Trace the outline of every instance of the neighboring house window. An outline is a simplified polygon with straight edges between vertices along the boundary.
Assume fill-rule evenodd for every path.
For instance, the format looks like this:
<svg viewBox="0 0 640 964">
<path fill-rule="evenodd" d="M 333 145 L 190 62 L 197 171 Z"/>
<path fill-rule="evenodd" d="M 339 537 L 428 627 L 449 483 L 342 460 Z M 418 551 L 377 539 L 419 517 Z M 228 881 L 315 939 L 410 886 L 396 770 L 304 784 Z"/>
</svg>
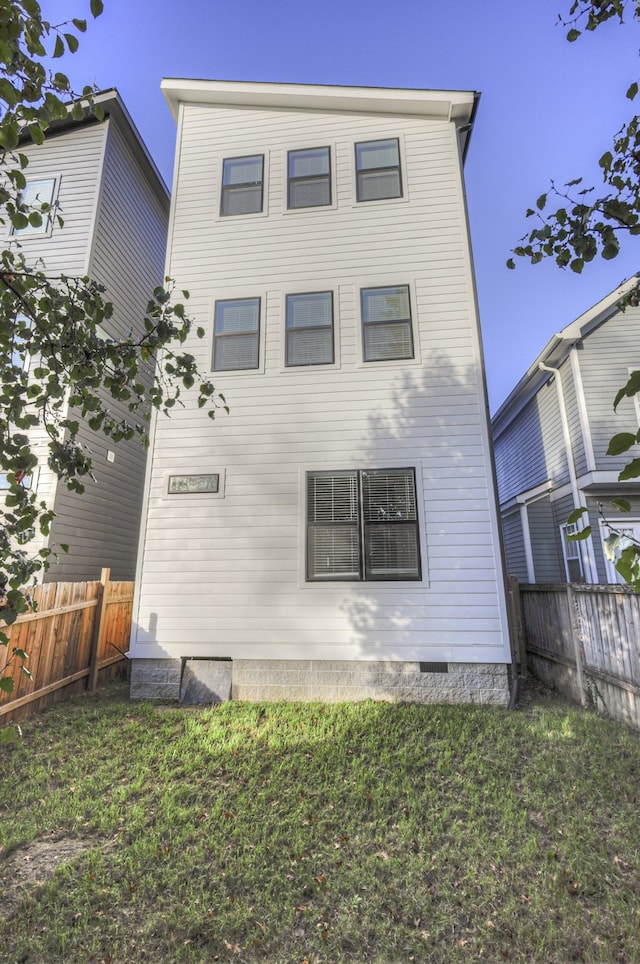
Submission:
<svg viewBox="0 0 640 964">
<path fill-rule="evenodd" d="M 357 193 L 357 201 L 365 201 L 402 197 L 402 182 L 398 139 L 385 140 L 359 143 L 355 144 Z"/>
<path fill-rule="evenodd" d="M 607 578 L 608 583 L 621 584 L 625 584 L 627 580 L 616 570 L 615 565 L 624 549 L 634 544 L 640 543 L 640 521 L 632 520 L 631 525 L 619 525 L 617 521 L 612 523 L 616 531 L 621 537 L 620 541 L 616 547 L 615 552 L 615 560 L 609 559 L 604 545 L 607 538 L 613 534 L 608 526 L 601 522 L 601 534 L 603 545 Z"/>
<path fill-rule="evenodd" d="M 220 371 L 256 369 L 259 363 L 260 298 L 217 301 L 215 305 L 213 364 L 213 370 Z"/>
<path fill-rule="evenodd" d="M 26 236 L 47 233 L 51 225 L 52 209 L 56 179 L 43 179 L 28 182 L 25 188 L 20 194 L 20 202 L 30 209 L 30 213 L 39 212 L 41 216 L 41 224 L 37 225 L 30 224 L 24 227 L 12 229 L 12 235 Z"/>
<path fill-rule="evenodd" d="M 322 364 L 332 364 L 334 360 L 333 315 L 333 298 L 332 291 L 289 295 L 286 298 L 286 367 Z"/>
<path fill-rule="evenodd" d="M 262 155 L 225 159 L 223 163 L 223 174 L 221 208 L 221 215 L 240 215 L 261 212 L 263 207 L 263 187 L 264 159 Z"/>
<path fill-rule="evenodd" d="M 362 289 L 361 294 L 361 302 L 363 333 L 363 357 L 365 361 L 376 361 L 410 359 L 414 356 L 409 287 L 402 286 Z"/>
<path fill-rule="evenodd" d="M 307 474 L 307 581 L 344 580 L 352 581 L 421 580 L 415 473 L 412 468 L 395 469 L 311 472 Z"/>
<path fill-rule="evenodd" d="M 568 582 L 573 583 L 581 583 L 585 582 L 581 551 L 582 541 L 570 541 L 569 537 L 579 532 L 577 524 L 573 523 L 561 526 L 561 536 L 566 573 Z"/>
<path fill-rule="evenodd" d="M 292 151 L 288 152 L 288 207 L 291 209 L 325 205 L 331 205 L 331 194 L 330 149 L 326 147 Z"/>
</svg>

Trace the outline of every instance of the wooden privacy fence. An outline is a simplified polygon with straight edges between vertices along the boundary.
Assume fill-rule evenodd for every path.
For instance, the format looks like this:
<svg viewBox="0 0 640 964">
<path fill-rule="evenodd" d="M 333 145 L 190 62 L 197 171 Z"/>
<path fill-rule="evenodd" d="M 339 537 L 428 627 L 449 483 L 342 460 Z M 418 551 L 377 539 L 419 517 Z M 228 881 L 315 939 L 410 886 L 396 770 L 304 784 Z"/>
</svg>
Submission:
<svg viewBox="0 0 640 964">
<path fill-rule="evenodd" d="M 622 585 L 520 585 L 518 589 L 521 606 L 523 633 L 530 666 L 536 674 L 584 705 L 593 705 L 601 712 L 640 728 L 640 595 Z"/>
<path fill-rule="evenodd" d="M 74 691 L 87 688 L 94 693 L 98 682 L 120 674 L 125 665 L 131 626 L 134 584 L 130 582 L 111 582 L 109 569 L 103 569 L 99 582 L 51 583 L 38 586 L 33 593 L 34 611 L 21 615 L 9 628 L 0 621 L 0 627 L 9 637 L 9 647 L 0 647 L 0 676 L 11 676 L 14 680 L 13 693 L 0 696 L 0 725 L 21 719 Z M 22 673 L 20 660 L 10 660 L 14 646 L 28 653 L 26 665 L 32 675 L 31 680 Z"/>
</svg>

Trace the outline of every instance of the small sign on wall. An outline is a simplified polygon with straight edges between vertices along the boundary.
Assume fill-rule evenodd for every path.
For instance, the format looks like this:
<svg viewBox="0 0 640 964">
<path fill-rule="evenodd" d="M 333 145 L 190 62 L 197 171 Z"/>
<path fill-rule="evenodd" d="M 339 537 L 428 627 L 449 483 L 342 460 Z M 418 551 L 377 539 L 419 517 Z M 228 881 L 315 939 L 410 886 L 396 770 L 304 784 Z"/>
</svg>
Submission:
<svg viewBox="0 0 640 964">
<path fill-rule="evenodd" d="M 170 475 L 168 481 L 168 495 L 176 495 L 195 494 L 199 495 L 208 494 L 219 494 L 220 488 L 220 476 L 218 472 L 214 474 L 188 475 Z"/>
</svg>

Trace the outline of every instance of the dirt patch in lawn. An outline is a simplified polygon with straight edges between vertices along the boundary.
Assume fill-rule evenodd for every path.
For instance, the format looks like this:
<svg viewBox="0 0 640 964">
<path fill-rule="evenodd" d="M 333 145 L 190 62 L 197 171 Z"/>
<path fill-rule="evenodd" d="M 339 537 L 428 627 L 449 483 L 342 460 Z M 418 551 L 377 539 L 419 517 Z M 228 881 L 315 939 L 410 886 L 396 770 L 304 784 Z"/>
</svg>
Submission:
<svg viewBox="0 0 640 964">
<path fill-rule="evenodd" d="M 41 838 L 32 841 L 29 845 L 11 850 L 6 856 L 0 854 L 0 881 L 2 881 L 2 899 L 0 903 L 0 916 L 8 920 L 13 916 L 21 900 L 34 889 L 48 883 L 53 876 L 57 868 L 66 864 L 82 853 L 96 846 L 96 840 L 69 837 Z"/>
</svg>

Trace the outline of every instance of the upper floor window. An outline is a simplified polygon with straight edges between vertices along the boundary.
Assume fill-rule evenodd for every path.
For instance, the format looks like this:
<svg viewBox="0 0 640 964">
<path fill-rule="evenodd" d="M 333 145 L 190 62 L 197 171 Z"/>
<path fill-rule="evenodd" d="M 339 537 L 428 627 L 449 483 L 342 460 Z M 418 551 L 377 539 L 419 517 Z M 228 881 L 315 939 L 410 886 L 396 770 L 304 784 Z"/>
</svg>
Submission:
<svg viewBox="0 0 640 964">
<path fill-rule="evenodd" d="M 356 143 L 355 147 L 356 163 L 357 201 L 366 201 L 402 197 L 402 181 L 398 138 L 385 140 Z"/>
<path fill-rule="evenodd" d="M 289 151 L 288 156 L 288 205 L 290 209 L 327 205 L 331 204 L 330 148 L 326 147 Z"/>
<path fill-rule="evenodd" d="M 421 573 L 415 471 L 411 468 L 396 469 L 311 472 L 307 474 L 307 581 L 330 580 L 369 581 L 392 580 L 421 580 Z"/>
<path fill-rule="evenodd" d="M 21 236 L 21 237 L 38 234 L 44 234 L 48 232 L 51 226 L 54 195 L 56 181 L 54 177 L 40 180 L 28 181 L 25 188 L 20 193 L 20 202 L 30 210 L 24 216 L 29 218 L 29 223 L 20 227 L 13 227 L 12 234 Z"/>
<path fill-rule="evenodd" d="M 238 215 L 254 213 L 261 213 L 263 205 L 264 155 L 251 156 L 225 159 L 223 163 L 223 174 L 221 204 L 221 215 Z"/>
<path fill-rule="evenodd" d="M 378 361 L 412 359 L 414 355 L 409 289 L 407 285 L 391 287 L 361 289 L 361 302 L 363 333 L 363 361 Z"/>
<path fill-rule="evenodd" d="M 286 366 L 297 366 L 321 364 L 332 364 L 334 360 L 333 317 L 333 292 L 310 293 L 287 295 L 286 300 Z"/>
<path fill-rule="evenodd" d="M 213 370 L 219 371 L 258 369 L 259 358 L 260 298 L 249 298 L 217 301 L 215 305 L 213 363 Z"/>
</svg>

